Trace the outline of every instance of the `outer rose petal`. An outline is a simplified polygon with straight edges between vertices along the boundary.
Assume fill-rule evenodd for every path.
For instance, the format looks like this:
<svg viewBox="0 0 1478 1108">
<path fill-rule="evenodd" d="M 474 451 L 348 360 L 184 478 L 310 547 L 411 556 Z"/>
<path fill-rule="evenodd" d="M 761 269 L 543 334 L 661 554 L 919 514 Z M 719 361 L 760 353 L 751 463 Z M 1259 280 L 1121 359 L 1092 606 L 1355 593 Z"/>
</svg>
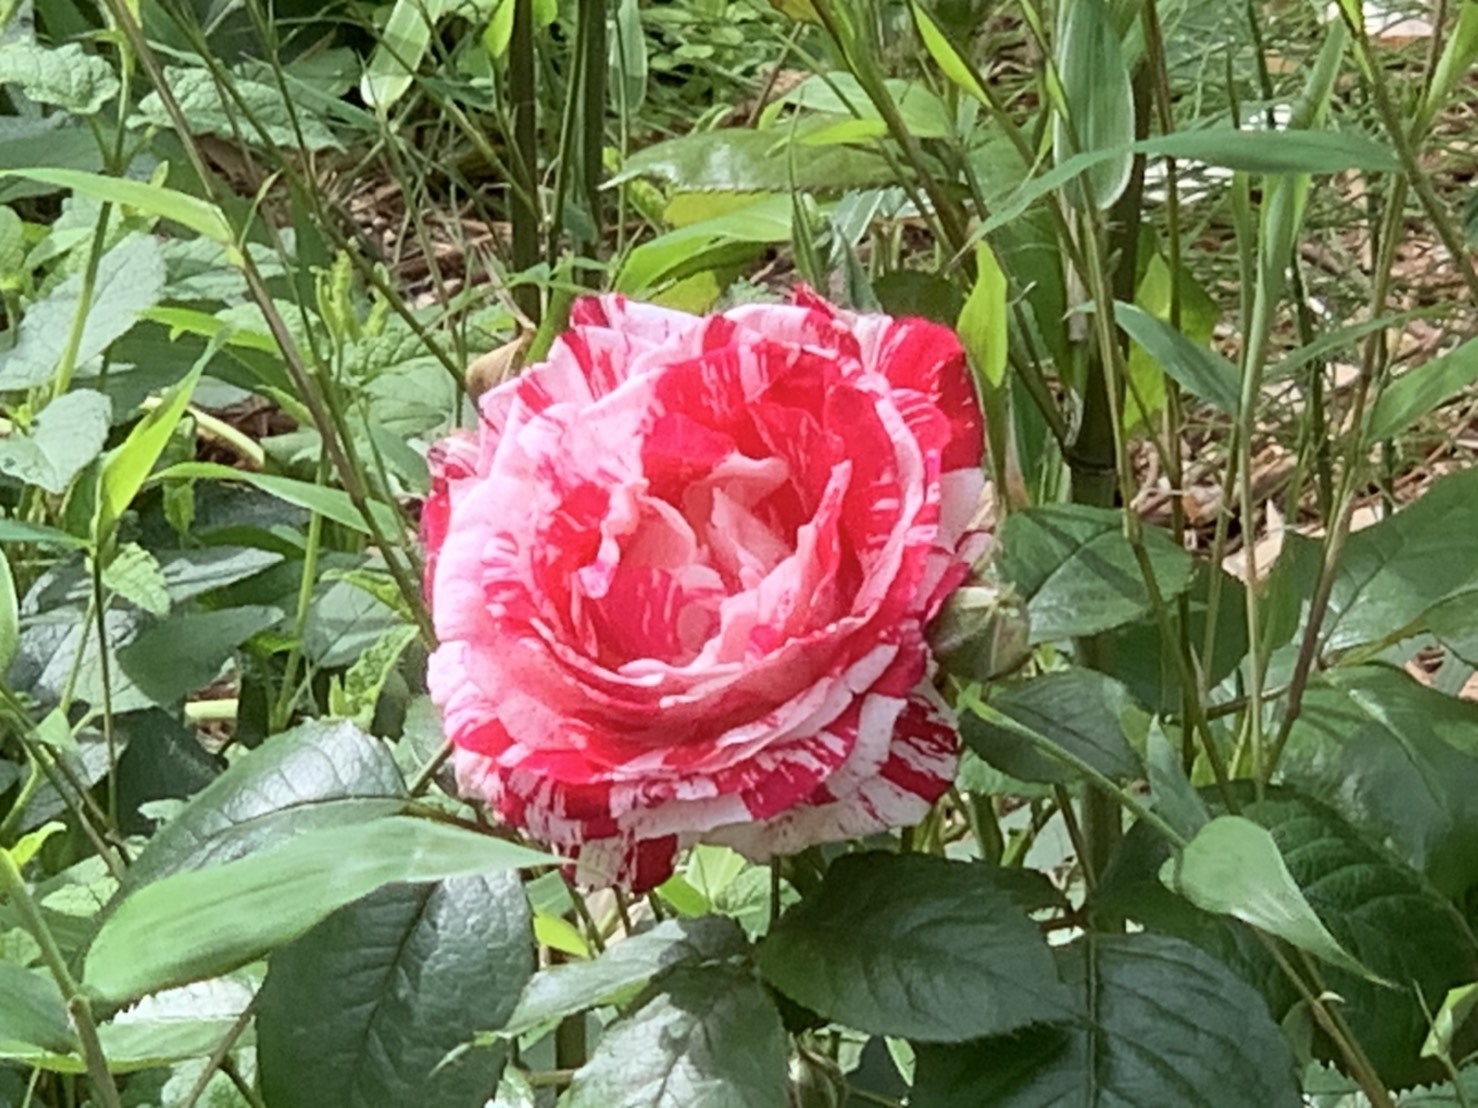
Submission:
<svg viewBox="0 0 1478 1108">
<path fill-rule="evenodd" d="M 803 291 L 794 305 L 750 305 L 706 320 L 609 296 L 579 302 L 547 361 L 483 396 L 478 434 L 440 447 L 423 525 L 429 553 L 428 590 L 441 643 L 427 679 L 447 724 L 462 790 L 573 859 L 579 880 L 649 888 L 670 874 L 679 848 L 698 840 L 729 843 L 756 857 L 917 821 L 950 784 L 958 745 L 951 715 L 930 684 L 922 630 L 978 553 L 982 537 L 969 531 L 982 489 L 983 429 L 963 354 L 952 332 L 928 323 L 844 312 Z"/>
</svg>

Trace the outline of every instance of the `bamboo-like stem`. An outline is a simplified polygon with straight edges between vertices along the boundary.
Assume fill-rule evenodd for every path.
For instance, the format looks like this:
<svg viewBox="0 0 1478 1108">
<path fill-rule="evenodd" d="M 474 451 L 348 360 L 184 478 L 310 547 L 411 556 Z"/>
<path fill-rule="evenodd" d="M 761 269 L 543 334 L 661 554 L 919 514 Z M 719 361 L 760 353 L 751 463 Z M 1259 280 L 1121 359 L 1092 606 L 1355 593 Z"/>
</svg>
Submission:
<svg viewBox="0 0 1478 1108">
<path fill-rule="evenodd" d="M 537 90 L 532 0 L 514 0 L 513 26 L 509 46 L 508 82 L 513 118 L 513 131 L 510 155 L 510 218 L 512 226 L 512 260 L 515 271 L 524 272 L 539 264 L 542 257 L 540 242 L 541 215 L 538 194 Z M 520 284 L 512 290 L 513 299 L 523 314 L 533 323 L 540 321 L 541 309 L 538 288 L 529 284 Z"/>
</svg>

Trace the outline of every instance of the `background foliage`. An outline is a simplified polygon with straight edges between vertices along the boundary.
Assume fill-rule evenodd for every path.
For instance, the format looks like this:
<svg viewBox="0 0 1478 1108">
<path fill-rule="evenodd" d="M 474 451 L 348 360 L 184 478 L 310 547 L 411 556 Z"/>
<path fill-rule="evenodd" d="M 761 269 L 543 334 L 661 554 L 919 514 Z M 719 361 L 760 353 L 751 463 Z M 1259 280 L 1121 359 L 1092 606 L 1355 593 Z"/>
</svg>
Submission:
<svg viewBox="0 0 1478 1108">
<path fill-rule="evenodd" d="M 1478 553 L 1473 445 L 1473 83 L 1478 3 L 1133 0 L 397 0 L 393 3 L 13 0 L 0 6 L 0 829 L 0 1105 L 497 1107 L 1140 1105 L 1468 1107 L 1478 1096 L 1472 1053 L 1478 871 Z M 431 441 L 467 419 L 474 392 L 547 350 L 578 291 L 599 286 L 695 311 L 778 294 L 800 281 L 853 308 L 926 315 L 959 329 L 987 407 L 1000 531 L 995 572 L 1030 617 L 1029 657 L 1008 676 L 948 678 L 968 750 L 956 787 L 920 828 L 757 866 L 702 846 L 647 900 L 572 891 L 546 855 L 499 837 L 457 800 L 422 674 L 431 636 L 413 527 Z"/>
</svg>

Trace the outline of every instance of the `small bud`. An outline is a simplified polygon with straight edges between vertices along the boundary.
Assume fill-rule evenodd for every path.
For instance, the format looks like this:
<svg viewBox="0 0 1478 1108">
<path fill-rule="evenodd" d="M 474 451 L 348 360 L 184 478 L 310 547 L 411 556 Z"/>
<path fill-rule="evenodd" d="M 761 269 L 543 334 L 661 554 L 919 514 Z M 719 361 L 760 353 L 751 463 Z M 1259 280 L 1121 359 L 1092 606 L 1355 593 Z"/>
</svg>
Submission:
<svg viewBox="0 0 1478 1108">
<path fill-rule="evenodd" d="M 964 681 L 985 681 L 1008 674 L 1022 665 L 1029 656 L 1029 621 L 1025 604 L 1010 586 L 1000 584 L 989 571 L 977 568 L 962 586 L 954 592 L 928 629 L 931 647 L 944 671 Z"/>
</svg>

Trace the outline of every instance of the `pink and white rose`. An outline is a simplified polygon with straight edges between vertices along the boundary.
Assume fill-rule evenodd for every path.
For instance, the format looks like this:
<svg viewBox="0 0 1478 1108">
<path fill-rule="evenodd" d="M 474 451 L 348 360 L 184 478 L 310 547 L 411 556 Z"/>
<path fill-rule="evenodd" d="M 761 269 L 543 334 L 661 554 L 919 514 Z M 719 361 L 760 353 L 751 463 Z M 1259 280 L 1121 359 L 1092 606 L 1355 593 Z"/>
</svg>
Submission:
<svg viewBox="0 0 1478 1108">
<path fill-rule="evenodd" d="M 678 849 L 697 841 L 727 844 L 756 859 L 917 822 L 950 785 L 958 757 L 954 718 L 933 687 L 924 628 L 983 548 L 986 536 L 970 528 L 982 491 L 983 422 L 961 347 L 951 330 L 923 321 L 841 311 L 805 291 L 793 305 L 755 304 L 703 319 L 610 296 L 582 300 L 546 361 L 482 397 L 477 432 L 447 440 L 433 452 L 434 488 L 424 513 L 430 600 L 441 645 L 430 661 L 429 684 L 455 746 L 459 785 L 507 821 L 573 858 L 581 882 L 647 889 L 671 875 Z"/>
</svg>

